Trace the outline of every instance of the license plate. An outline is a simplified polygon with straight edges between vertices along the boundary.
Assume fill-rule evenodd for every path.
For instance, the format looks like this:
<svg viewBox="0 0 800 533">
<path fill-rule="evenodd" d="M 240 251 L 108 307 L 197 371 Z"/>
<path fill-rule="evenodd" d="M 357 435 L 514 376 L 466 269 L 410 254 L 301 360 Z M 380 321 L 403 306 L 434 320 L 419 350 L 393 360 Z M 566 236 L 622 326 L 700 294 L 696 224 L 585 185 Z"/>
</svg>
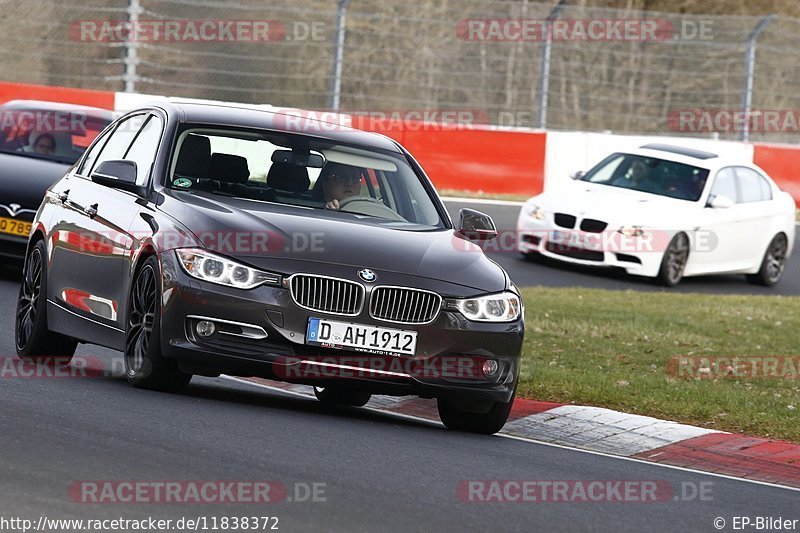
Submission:
<svg viewBox="0 0 800 533">
<path fill-rule="evenodd" d="M 306 337 L 306 344 L 334 348 L 350 348 L 368 353 L 383 354 L 396 354 L 414 356 L 417 339 L 417 332 L 334 321 L 310 317 Z"/>
<path fill-rule="evenodd" d="M 15 219 L 0 217 L 0 233 L 22 236 L 26 237 L 30 234 L 32 227 L 32 223 Z"/>
</svg>

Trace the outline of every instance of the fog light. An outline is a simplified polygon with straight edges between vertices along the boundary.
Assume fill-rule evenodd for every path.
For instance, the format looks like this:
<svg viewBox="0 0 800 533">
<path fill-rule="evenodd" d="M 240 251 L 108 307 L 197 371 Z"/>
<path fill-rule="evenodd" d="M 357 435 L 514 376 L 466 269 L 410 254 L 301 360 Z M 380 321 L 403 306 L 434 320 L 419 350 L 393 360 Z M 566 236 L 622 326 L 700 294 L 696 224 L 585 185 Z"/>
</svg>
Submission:
<svg viewBox="0 0 800 533">
<path fill-rule="evenodd" d="M 496 360 L 486 360 L 483 364 L 482 371 L 485 376 L 490 377 L 497 373 L 499 366 Z"/>
<path fill-rule="evenodd" d="M 205 320 L 202 320 L 197 323 L 196 327 L 196 331 L 199 336 L 206 338 L 212 336 L 215 332 L 216 328 L 213 322 Z"/>
</svg>

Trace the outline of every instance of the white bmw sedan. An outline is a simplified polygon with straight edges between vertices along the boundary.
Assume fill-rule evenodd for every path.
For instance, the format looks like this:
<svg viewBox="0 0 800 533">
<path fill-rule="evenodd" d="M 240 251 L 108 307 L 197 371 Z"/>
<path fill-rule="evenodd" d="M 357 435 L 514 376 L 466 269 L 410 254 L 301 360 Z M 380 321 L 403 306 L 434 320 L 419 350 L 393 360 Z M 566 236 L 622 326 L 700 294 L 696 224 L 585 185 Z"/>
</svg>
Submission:
<svg viewBox="0 0 800 533">
<path fill-rule="evenodd" d="M 765 172 L 753 164 L 707 152 L 669 145 L 649 144 L 638 149 L 612 154 L 562 188 L 554 189 L 529 199 L 522 208 L 518 220 L 518 249 L 526 256 L 540 255 L 563 262 L 595 266 L 621 267 L 630 274 L 655 278 L 666 286 L 674 286 L 685 276 L 727 273 L 745 274 L 750 282 L 771 286 L 781 278 L 794 243 L 796 206 L 792 196 L 780 190 Z"/>
</svg>

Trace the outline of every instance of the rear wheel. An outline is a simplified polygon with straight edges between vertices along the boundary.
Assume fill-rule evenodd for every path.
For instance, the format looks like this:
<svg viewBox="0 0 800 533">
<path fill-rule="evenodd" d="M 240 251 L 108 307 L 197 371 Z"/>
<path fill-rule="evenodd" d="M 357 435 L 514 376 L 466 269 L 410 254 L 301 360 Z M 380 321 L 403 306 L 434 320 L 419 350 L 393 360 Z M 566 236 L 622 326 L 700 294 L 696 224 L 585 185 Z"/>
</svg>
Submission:
<svg viewBox="0 0 800 533">
<path fill-rule="evenodd" d="M 444 425 L 451 430 L 490 435 L 498 432 L 505 424 L 510 414 L 516 392 L 508 402 L 494 402 L 487 412 L 475 412 L 464 410 L 454 401 L 440 398 L 436 401 L 440 418 Z"/>
<path fill-rule="evenodd" d="M 335 387 L 318 387 L 314 386 L 314 394 L 319 401 L 325 404 L 343 406 L 363 407 L 370 399 L 372 394 Z"/>
<path fill-rule="evenodd" d="M 47 255 L 44 241 L 40 240 L 32 248 L 25 260 L 24 275 L 20 288 L 17 305 L 15 323 L 15 343 L 18 357 L 30 360 L 57 359 L 60 364 L 66 364 L 73 356 L 77 346 L 76 340 L 48 330 L 46 309 L 47 297 L 47 271 L 45 259 Z"/>
<path fill-rule="evenodd" d="M 179 369 L 176 361 L 162 357 L 160 351 L 160 317 L 161 309 L 159 263 L 155 255 L 147 258 L 135 277 L 130 296 L 124 362 L 126 377 L 129 383 L 135 387 L 167 391 L 175 391 L 187 386 L 193 374 L 184 372 Z"/>
<path fill-rule="evenodd" d="M 747 280 L 754 284 L 769 286 L 776 284 L 781 278 L 785 269 L 788 252 L 788 241 L 785 235 L 782 233 L 775 236 L 770 243 L 762 260 L 761 266 L 758 273 L 747 275 Z"/>
<path fill-rule="evenodd" d="M 664 253 L 657 279 L 662 285 L 670 287 L 677 285 L 681 281 L 689 256 L 689 237 L 684 233 L 679 233 L 673 237 Z"/>
</svg>

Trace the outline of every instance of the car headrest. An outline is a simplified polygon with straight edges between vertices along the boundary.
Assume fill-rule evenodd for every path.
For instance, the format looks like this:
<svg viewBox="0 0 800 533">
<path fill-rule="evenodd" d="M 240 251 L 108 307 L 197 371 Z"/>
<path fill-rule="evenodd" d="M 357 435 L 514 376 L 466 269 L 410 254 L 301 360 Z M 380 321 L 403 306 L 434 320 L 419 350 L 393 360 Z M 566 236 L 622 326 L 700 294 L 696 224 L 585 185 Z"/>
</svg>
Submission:
<svg viewBox="0 0 800 533">
<path fill-rule="evenodd" d="M 297 192 L 304 192 L 309 188 L 310 182 L 308 172 L 306 167 L 287 163 L 277 162 L 273 162 L 270 168 L 267 178 L 267 185 L 272 188 L 286 191 Z"/>
<path fill-rule="evenodd" d="M 250 173 L 247 161 L 245 157 L 222 153 L 212 153 L 210 160 L 210 167 L 209 176 L 213 179 L 223 182 L 234 183 L 246 183 L 250 177 Z"/>
<path fill-rule="evenodd" d="M 208 137 L 198 135 L 190 134 L 183 141 L 178 157 L 175 170 L 175 174 L 184 177 L 203 179 L 208 178 L 210 169 L 211 159 L 210 141 Z"/>
</svg>

